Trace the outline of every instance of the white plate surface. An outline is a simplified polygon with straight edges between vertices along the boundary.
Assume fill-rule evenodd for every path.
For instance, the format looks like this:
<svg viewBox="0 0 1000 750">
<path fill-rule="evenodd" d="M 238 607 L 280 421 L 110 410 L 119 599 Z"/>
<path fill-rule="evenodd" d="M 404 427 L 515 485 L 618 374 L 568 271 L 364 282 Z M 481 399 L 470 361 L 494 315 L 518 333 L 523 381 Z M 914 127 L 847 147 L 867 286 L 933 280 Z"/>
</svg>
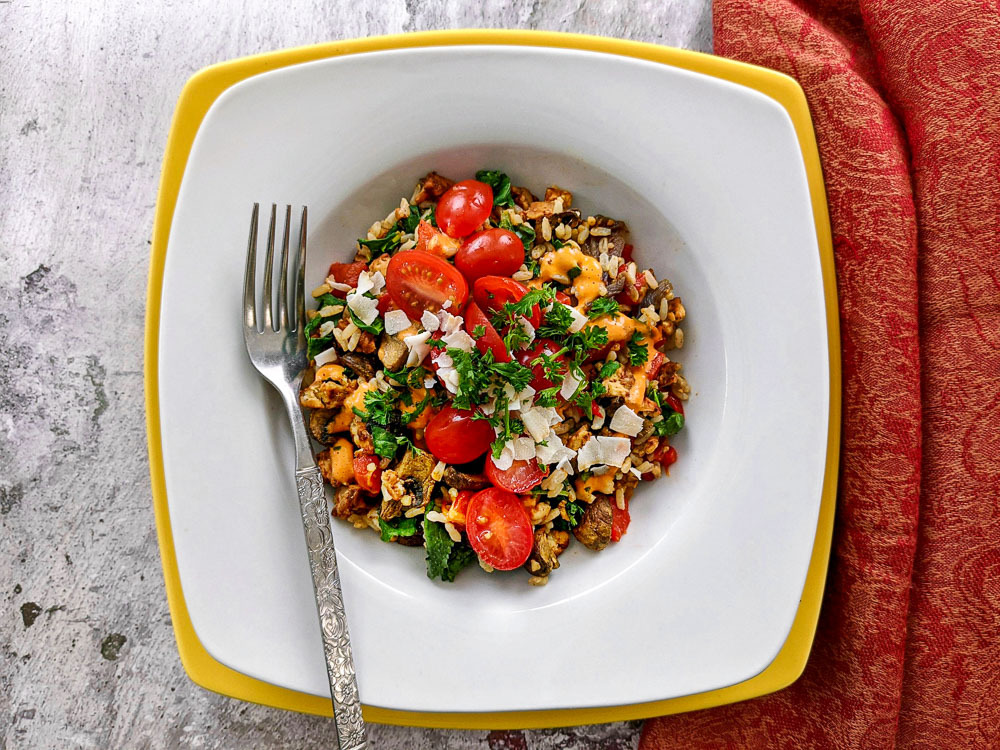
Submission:
<svg viewBox="0 0 1000 750">
<path fill-rule="evenodd" d="M 573 191 L 578 206 L 628 221 L 639 261 L 672 280 L 688 311 L 685 348 L 677 355 L 695 391 L 671 476 L 640 488 L 631 504 L 633 522 L 623 541 L 596 555 L 573 544 L 546 587 L 530 587 L 525 573 L 490 576 L 473 567 L 451 585 L 427 580 L 421 551 L 381 543 L 375 534 L 334 525 L 362 698 L 370 706 L 419 711 L 490 711 L 623 705 L 691 694 L 737 683 L 762 671 L 778 653 L 796 612 L 814 539 L 826 452 L 829 374 L 819 255 L 803 164 L 791 121 L 780 105 L 751 89 L 662 65 L 604 54 L 540 48 L 475 46 L 413 49 L 357 55 L 294 66 L 248 79 L 225 92 L 211 108 L 196 137 L 180 190 L 166 256 L 160 337 L 160 414 L 169 512 L 183 593 L 196 633 L 210 655 L 235 670 L 277 685 L 322 696 L 328 688 L 292 474 L 291 438 L 279 402 L 247 362 L 240 326 L 241 285 L 250 205 L 275 202 L 310 206 L 309 279 L 318 283 L 326 263 L 351 257 L 354 240 L 410 192 L 416 179 L 432 168 L 461 180 L 480 168 L 500 168 L 537 192 L 555 182 Z"/>
</svg>

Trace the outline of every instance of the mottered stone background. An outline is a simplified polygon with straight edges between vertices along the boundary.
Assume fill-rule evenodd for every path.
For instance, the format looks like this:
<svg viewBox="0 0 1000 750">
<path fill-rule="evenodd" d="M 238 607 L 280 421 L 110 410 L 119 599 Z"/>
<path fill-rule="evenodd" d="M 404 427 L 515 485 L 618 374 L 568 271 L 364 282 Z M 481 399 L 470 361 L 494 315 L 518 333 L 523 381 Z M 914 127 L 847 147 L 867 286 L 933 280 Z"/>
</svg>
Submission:
<svg viewBox="0 0 1000 750">
<path fill-rule="evenodd" d="M 571 31 L 626 38 L 708 51 L 711 47 L 710 0 L 641 1 L 545 0 L 355 0 L 263 2 L 56 2 L 52 0 L 0 0 L 0 603 L 0 748 L 305 748 L 329 746 L 333 729 L 330 721 L 236 701 L 202 690 L 188 680 L 179 662 L 167 608 L 153 523 L 144 430 L 142 339 L 150 235 L 160 164 L 174 103 L 184 81 L 204 65 L 247 54 L 335 39 L 438 28 L 505 27 Z M 451 731 L 372 726 L 372 738 L 377 748 L 606 748 L 617 750 L 636 747 L 639 722 L 523 732 Z"/>
</svg>

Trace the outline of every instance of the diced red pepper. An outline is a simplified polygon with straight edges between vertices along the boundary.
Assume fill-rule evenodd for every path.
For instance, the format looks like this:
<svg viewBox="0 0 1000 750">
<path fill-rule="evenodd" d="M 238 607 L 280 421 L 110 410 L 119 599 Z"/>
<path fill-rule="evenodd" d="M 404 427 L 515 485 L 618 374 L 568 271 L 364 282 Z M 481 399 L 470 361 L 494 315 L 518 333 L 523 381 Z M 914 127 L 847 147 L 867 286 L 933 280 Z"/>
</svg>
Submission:
<svg viewBox="0 0 1000 750">
<path fill-rule="evenodd" d="M 611 540 L 615 542 L 620 541 L 621 537 L 625 534 L 630 523 L 630 516 L 628 506 L 630 502 L 626 498 L 624 504 L 624 509 L 619 509 L 616 503 L 612 503 L 612 519 Z"/>
<path fill-rule="evenodd" d="M 332 276 L 337 283 L 348 285 L 353 288 L 357 286 L 358 281 L 360 274 L 368 268 L 366 263 L 358 261 L 351 263 L 334 263 L 330 265 L 328 276 Z M 333 296 L 343 299 L 347 296 L 345 291 L 335 289 L 330 292 Z"/>
</svg>

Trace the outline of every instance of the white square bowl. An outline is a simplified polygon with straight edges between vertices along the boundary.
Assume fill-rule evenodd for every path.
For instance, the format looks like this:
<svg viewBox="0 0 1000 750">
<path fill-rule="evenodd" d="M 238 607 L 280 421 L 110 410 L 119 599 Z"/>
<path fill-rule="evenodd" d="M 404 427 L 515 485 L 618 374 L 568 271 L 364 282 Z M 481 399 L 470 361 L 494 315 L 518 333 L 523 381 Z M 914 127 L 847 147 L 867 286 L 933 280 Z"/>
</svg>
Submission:
<svg viewBox="0 0 1000 750">
<path fill-rule="evenodd" d="M 542 725 L 661 713 L 761 694 L 792 681 L 800 672 L 811 641 L 828 551 L 836 461 L 839 367 L 825 207 L 816 197 L 814 143 L 802 140 L 801 112 L 748 86 L 630 55 L 648 45 L 627 45 L 624 54 L 599 53 L 576 37 L 561 37 L 562 49 L 539 45 L 541 35 L 482 32 L 461 43 L 432 35 L 349 54 L 293 64 L 253 58 L 189 84 L 204 118 L 185 116 L 183 97 L 164 168 L 151 284 L 147 360 L 151 460 L 165 570 L 182 658 L 194 678 L 211 689 L 275 705 L 322 711 L 327 682 L 292 475 L 291 439 L 280 404 L 246 359 L 240 328 L 241 283 L 250 205 L 256 201 L 310 206 L 308 280 L 320 280 L 328 263 L 352 257 L 354 240 L 432 168 L 461 180 L 481 168 L 499 168 L 534 190 L 556 182 L 571 190 L 582 209 L 622 218 L 631 226 L 637 259 L 673 282 L 688 311 L 685 348 L 677 354 L 694 389 L 671 476 L 639 488 L 631 506 L 633 522 L 622 542 L 596 555 L 574 544 L 545 588 L 529 587 L 523 575 L 489 576 L 473 568 L 451 585 L 428 580 L 420 551 L 381 543 L 373 533 L 333 525 L 362 697 L 373 720 L 458 726 Z M 781 80 L 784 92 L 802 93 L 779 74 L 716 60 Z M 714 58 L 668 50 L 692 67 Z M 179 155 L 178 132 L 191 151 Z"/>
</svg>

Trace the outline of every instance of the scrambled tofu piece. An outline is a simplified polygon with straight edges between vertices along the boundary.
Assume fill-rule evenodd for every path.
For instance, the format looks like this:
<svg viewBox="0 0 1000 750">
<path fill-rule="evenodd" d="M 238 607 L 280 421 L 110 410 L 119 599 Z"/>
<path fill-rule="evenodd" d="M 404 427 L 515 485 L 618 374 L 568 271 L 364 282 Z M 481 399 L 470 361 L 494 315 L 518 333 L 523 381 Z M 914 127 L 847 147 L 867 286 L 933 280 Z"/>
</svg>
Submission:
<svg viewBox="0 0 1000 750">
<path fill-rule="evenodd" d="M 345 399 L 353 393 L 358 384 L 356 380 L 348 377 L 342 365 L 332 363 L 323 366 L 318 370 L 312 383 L 302 389 L 300 393 L 300 402 L 303 407 L 314 409 L 332 409 L 344 403 Z"/>
<path fill-rule="evenodd" d="M 527 209 L 536 199 L 534 195 L 526 188 L 518 186 L 511 186 L 511 192 L 516 205 L 522 209 Z"/>
<path fill-rule="evenodd" d="M 331 447 L 317 455 L 317 463 L 323 477 L 330 485 L 335 487 L 349 484 L 354 481 L 353 458 L 353 448 L 350 442 L 345 438 L 340 438 Z"/>
</svg>

